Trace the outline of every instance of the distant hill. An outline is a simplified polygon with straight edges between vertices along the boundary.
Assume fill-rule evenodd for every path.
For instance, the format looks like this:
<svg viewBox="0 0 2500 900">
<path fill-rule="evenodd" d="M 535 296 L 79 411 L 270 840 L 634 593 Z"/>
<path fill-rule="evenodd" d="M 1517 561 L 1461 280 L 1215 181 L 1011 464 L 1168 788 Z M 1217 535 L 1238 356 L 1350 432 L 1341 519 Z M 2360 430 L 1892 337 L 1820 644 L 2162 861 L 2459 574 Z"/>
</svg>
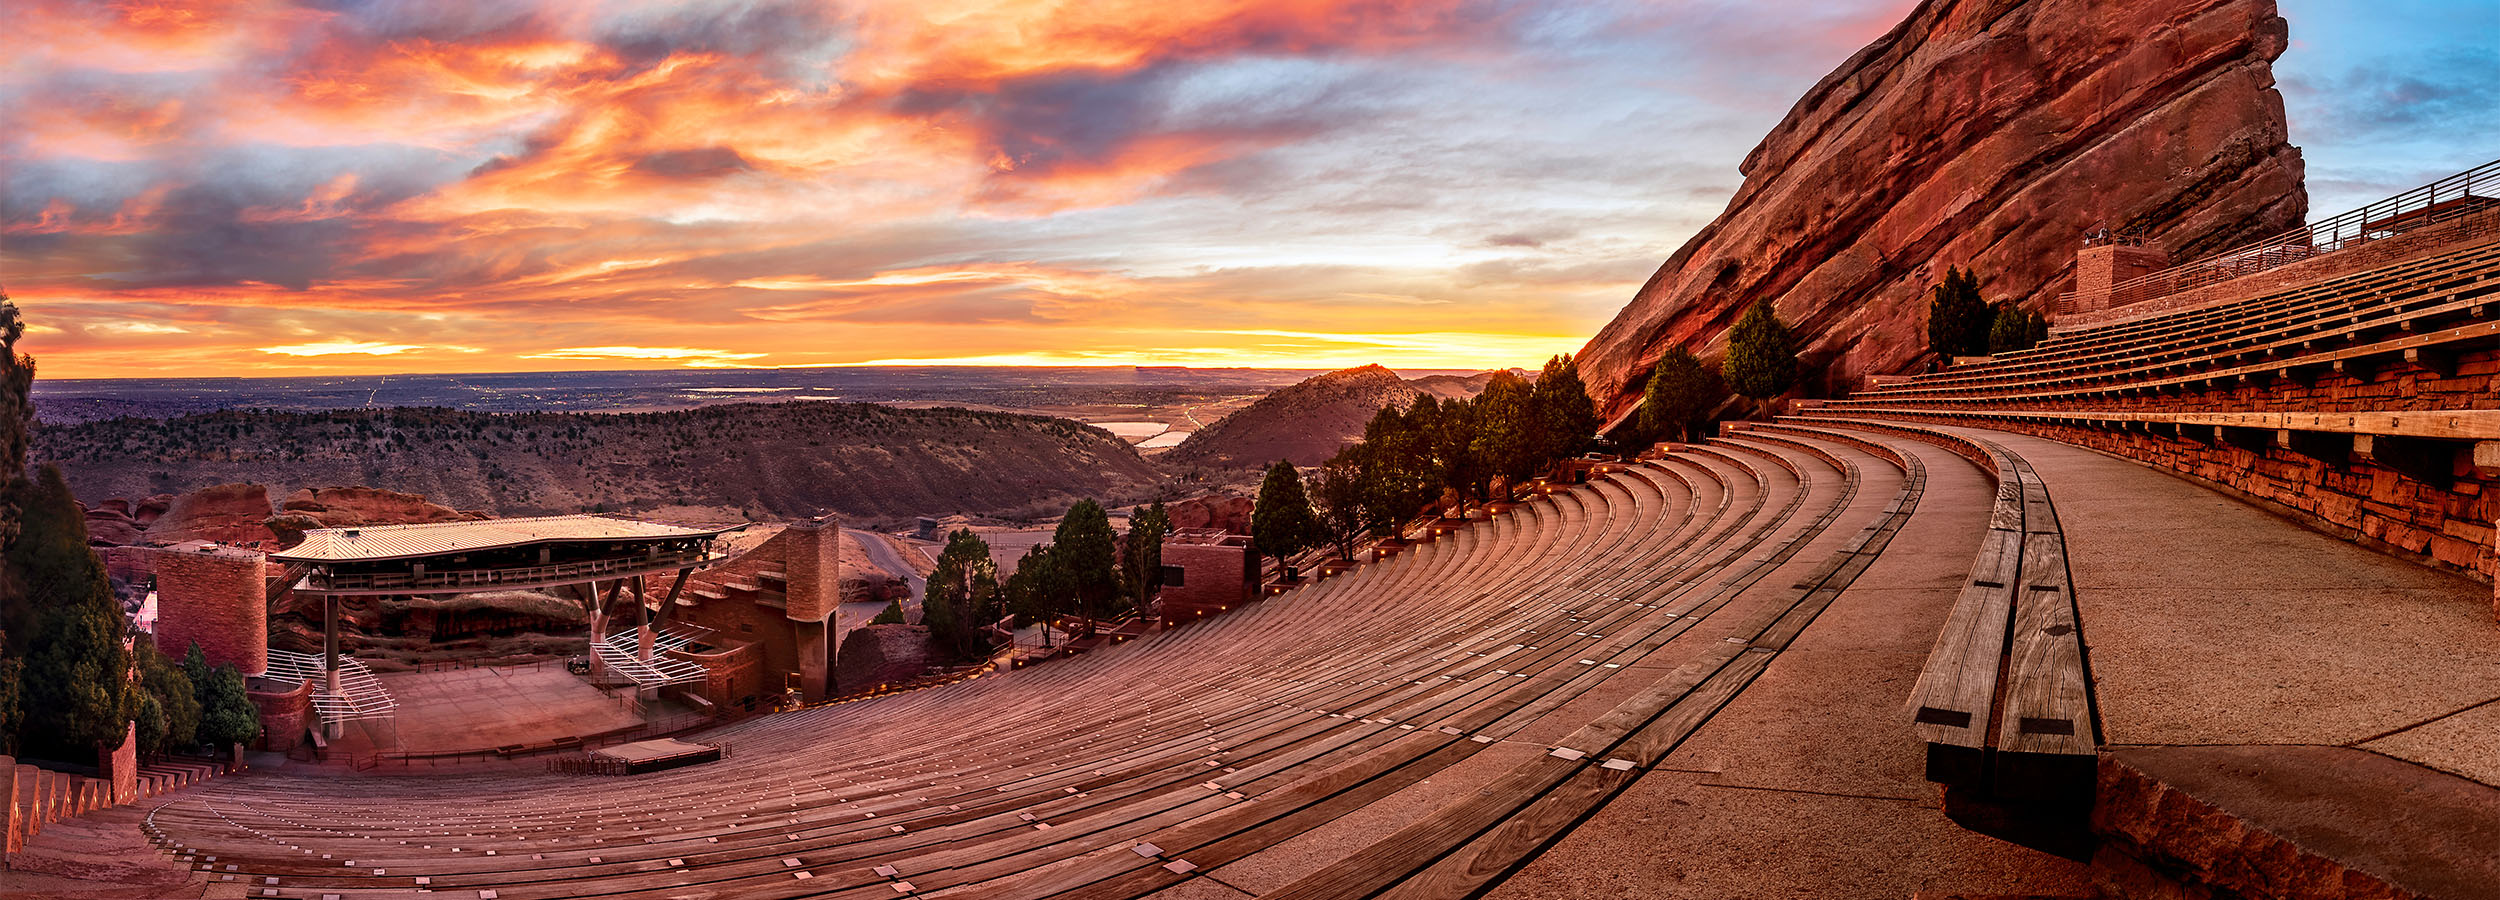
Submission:
<svg viewBox="0 0 2500 900">
<path fill-rule="evenodd" d="M 1470 376 L 1436 375 L 1410 381 L 1377 364 L 1322 374 L 1274 392 L 1200 430 L 1156 459 L 1167 466 L 1223 468 L 1262 466 L 1282 458 L 1304 466 L 1321 464 L 1347 443 L 1360 438 L 1365 424 L 1387 405 L 1407 406 L 1425 392 L 1447 400 L 1474 396 L 1492 376 L 1489 372 Z"/>
<path fill-rule="evenodd" d="M 1153 493 L 1163 476 L 1124 441 L 1100 429 L 1064 419 L 958 409 L 899 409 L 873 404 L 798 401 L 773 404 L 734 404 L 656 413 L 485 413 L 426 408 L 294 412 L 232 410 L 166 419 L 125 418 L 37 428 L 33 457 L 60 465 L 82 499 L 141 498 L 235 481 L 272 485 L 281 496 L 297 488 L 361 485 L 418 493 L 442 504 L 506 516 L 591 511 L 637 511 L 663 507 L 721 507 L 762 518 L 832 511 L 856 518 L 892 520 L 919 515 L 1047 516 L 1086 496 L 1118 505 Z"/>
</svg>

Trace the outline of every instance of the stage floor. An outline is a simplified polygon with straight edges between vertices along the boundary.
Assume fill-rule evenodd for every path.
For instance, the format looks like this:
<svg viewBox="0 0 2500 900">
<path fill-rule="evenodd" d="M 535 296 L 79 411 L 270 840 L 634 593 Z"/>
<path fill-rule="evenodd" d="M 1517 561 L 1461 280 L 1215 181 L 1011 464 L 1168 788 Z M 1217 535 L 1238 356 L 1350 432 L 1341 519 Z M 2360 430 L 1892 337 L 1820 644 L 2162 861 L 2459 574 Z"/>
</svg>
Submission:
<svg viewBox="0 0 2500 900">
<path fill-rule="evenodd" d="M 492 749 L 504 746 L 542 743 L 560 738 L 590 735 L 638 726 L 643 722 L 627 692 L 606 693 L 566 671 L 560 661 L 535 665 L 376 674 L 398 703 L 396 719 L 356 722 L 341 743 L 359 743 L 351 752 L 427 753 Z M 674 716 L 677 707 L 664 701 L 653 704 L 653 718 Z"/>
</svg>

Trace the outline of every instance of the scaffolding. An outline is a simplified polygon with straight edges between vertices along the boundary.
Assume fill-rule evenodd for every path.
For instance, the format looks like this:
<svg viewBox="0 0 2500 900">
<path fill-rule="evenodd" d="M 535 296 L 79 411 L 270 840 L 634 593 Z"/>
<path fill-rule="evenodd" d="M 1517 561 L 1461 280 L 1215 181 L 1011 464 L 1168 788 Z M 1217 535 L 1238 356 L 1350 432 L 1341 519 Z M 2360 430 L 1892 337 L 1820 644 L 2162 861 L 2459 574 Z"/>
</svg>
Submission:
<svg viewBox="0 0 2500 900">
<path fill-rule="evenodd" d="M 396 701 L 366 666 L 351 656 L 341 655 L 338 659 L 338 691 L 327 690 L 328 678 L 322 655 L 272 649 L 268 653 L 268 670 L 265 677 L 275 680 L 301 683 L 310 681 L 315 687 L 311 700 L 312 707 L 327 726 L 353 720 L 395 717 Z"/>
</svg>

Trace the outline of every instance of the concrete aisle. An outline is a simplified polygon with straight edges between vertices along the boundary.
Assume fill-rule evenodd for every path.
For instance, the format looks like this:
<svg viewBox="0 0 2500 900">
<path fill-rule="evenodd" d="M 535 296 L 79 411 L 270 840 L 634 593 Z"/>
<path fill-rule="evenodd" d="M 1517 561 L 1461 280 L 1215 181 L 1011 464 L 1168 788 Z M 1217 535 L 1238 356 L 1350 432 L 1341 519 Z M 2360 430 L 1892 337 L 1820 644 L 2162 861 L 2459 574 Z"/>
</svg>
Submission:
<svg viewBox="0 0 2500 900">
<path fill-rule="evenodd" d="M 1551 897 L 1624 898 L 1908 897 L 1923 889 L 1978 895 L 2086 896 L 2091 892 L 2082 866 L 1964 830 L 1945 818 L 1923 772 L 1923 752 L 1910 736 L 1901 708 L 1975 554 L 1992 495 L 1984 475 L 1961 458 L 1921 442 L 1895 442 L 1924 461 L 1930 479 L 1917 511 L 1876 562 L 1753 683 L 1669 758 L 1491 892 L 1504 900 Z M 1888 486 L 1873 499 L 1878 506 L 1890 499 Z M 1861 467 L 1883 465 L 1861 456 Z"/>
<path fill-rule="evenodd" d="M 2180 477 L 2078 447 L 2010 433 L 1973 431 L 2028 459 L 2046 482 L 2061 522 L 2108 745 L 2316 744 L 2360 747 L 2500 786 L 2500 629 L 2490 620 L 2490 588 L 2469 579 L 2385 555 L 2315 531 Z"/>
</svg>

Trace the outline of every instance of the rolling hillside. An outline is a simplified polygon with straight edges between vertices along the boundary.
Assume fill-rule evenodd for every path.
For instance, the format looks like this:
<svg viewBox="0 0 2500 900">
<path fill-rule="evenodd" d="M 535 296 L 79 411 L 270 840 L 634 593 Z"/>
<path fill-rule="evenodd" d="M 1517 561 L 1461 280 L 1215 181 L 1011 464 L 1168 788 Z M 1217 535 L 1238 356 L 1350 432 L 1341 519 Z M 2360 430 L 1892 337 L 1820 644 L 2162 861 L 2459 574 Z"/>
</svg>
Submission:
<svg viewBox="0 0 2500 900">
<path fill-rule="evenodd" d="M 729 405 L 656 413 L 480 413 L 428 408 L 300 412 L 234 410 L 166 419 L 127 418 L 37 429 L 34 457 L 59 464 L 82 499 L 138 498 L 233 482 L 267 483 L 280 497 L 296 488 L 362 485 L 419 493 L 439 503 L 506 516 L 589 511 L 635 511 L 674 506 L 723 507 L 761 518 L 831 511 L 872 521 L 955 513 L 1008 516 L 1056 514 L 1085 496 L 1116 503 L 1151 495 L 1163 476 L 1123 441 L 1103 430 L 1059 418 L 954 409 L 897 409 L 873 404 L 792 402 Z"/>
</svg>

